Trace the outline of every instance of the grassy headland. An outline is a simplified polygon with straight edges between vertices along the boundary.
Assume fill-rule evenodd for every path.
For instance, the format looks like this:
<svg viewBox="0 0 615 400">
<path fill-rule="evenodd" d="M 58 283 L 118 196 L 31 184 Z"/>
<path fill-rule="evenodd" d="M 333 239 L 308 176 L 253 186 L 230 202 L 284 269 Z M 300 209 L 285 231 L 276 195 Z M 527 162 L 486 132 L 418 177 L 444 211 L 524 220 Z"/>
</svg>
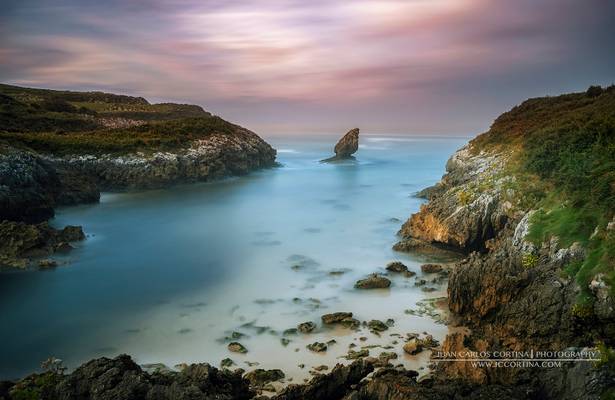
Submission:
<svg viewBox="0 0 615 400">
<path fill-rule="evenodd" d="M 587 250 L 585 260 L 571 263 L 562 273 L 575 278 L 583 290 L 577 301 L 581 307 L 590 306 L 592 299 L 587 288 L 593 276 L 603 272 L 611 288 L 615 288 L 615 229 L 607 229 L 615 214 L 615 85 L 605 89 L 595 86 L 582 93 L 567 94 L 559 96 L 530 99 L 497 118 L 489 131 L 473 140 L 475 150 L 493 150 L 507 152 L 511 157 L 506 172 L 515 177 L 512 185 L 527 208 L 538 210 L 532 217 L 528 239 L 538 245 L 555 237 L 561 246 L 567 247 L 577 241 Z"/>
</svg>

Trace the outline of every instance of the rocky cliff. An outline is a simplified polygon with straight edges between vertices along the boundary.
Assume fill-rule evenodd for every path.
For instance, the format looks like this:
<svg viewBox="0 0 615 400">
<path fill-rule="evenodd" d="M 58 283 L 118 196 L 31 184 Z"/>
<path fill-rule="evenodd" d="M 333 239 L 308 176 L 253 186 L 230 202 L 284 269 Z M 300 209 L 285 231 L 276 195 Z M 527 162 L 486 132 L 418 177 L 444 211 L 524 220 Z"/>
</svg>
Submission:
<svg viewBox="0 0 615 400">
<path fill-rule="evenodd" d="M 436 185 L 418 193 L 430 200 L 406 221 L 400 231 L 401 240 L 396 249 L 442 246 L 455 248 L 468 254 L 451 272 L 448 288 L 448 300 L 454 324 L 470 327 L 469 333 L 450 335 L 443 346 L 445 350 L 500 351 L 557 350 L 601 346 L 608 352 L 608 347 L 615 345 L 615 304 L 613 294 L 615 221 L 612 199 L 615 183 L 612 173 L 598 164 L 613 165 L 614 152 L 607 155 L 600 148 L 612 148 L 615 141 L 615 88 L 611 87 L 597 95 L 585 93 L 530 100 L 498 118 L 490 130 L 455 153 L 448 161 L 445 175 Z M 606 371 L 588 363 L 574 367 L 578 374 L 563 368 L 551 370 L 495 369 L 470 368 L 466 363 L 443 363 L 440 372 L 447 376 L 482 383 L 516 383 L 533 378 L 535 387 L 543 387 L 546 398 L 574 398 Z M 603 386 L 598 393 L 582 398 L 597 398 L 615 384 L 613 373 L 601 381 Z M 576 394 L 560 392 L 563 384 Z M 577 176 L 574 168 L 585 169 Z M 559 386 L 546 387 L 557 380 Z M 550 157 L 552 161 L 546 166 L 544 160 Z M 579 152 L 585 160 L 575 158 Z"/>
</svg>

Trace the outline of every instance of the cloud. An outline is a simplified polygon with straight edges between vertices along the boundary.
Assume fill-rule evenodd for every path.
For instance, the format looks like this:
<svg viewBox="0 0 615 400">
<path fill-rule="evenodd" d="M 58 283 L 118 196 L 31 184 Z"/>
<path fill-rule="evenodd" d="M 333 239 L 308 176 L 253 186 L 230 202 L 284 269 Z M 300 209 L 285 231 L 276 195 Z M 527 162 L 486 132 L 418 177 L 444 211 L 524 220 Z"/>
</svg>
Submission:
<svg viewBox="0 0 615 400">
<path fill-rule="evenodd" d="M 344 123 L 343 117 L 398 130 L 416 128 L 440 131 L 461 126 L 484 127 L 497 106 L 502 110 L 522 98 L 541 91 L 582 89 L 582 85 L 614 79 L 615 56 L 607 48 L 615 33 L 611 23 L 615 7 L 607 2 L 591 0 L 582 4 L 573 0 L 494 2 L 483 0 L 414 0 L 300 1 L 264 0 L 259 2 L 179 0 L 84 2 L 69 0 L 9 1 L 0 15 L 0 80 L 37 86 L 115 90 L 160 99 L 197 102 L 252 126 L 291 126 L 295 122 L 304 124 L 318 112 L 321 129 Z M 478 123 L 463 112 L 481 110 Z M 367 122 L 364 110 L 378 110 Z"/>
</svg>

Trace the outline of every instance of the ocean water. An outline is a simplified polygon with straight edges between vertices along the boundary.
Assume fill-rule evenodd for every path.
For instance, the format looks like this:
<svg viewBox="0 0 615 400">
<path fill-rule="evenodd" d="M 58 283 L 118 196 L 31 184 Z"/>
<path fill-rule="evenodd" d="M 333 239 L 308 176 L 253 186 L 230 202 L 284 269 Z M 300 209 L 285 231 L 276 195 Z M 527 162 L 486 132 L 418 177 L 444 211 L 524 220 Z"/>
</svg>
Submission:
<svg viewBox="0 0 615 400">
<path fill-rule="evenodd" d="M 296 383 L 308 377 L 311 366 L 340 363 L 350 344 L 384 346 L 370 348 L 370 356 L 389 350 L 399 353 L 397 362 L 414 369 L 425 365 L 429 352 L 412 357 L 404 354 L 395 334 L 428 332 L 441 341 L 448 329 L 427 316 L 408 315 L 404 310 L 415 308 L 418 301 L 444 296 L 445 286 L 430 285 L 438 290 L 427 294 L 414 284 L 415 279 L 391 275 L 391 289 L 363 291 L 352 288 L 355 281 L 374 272 L 383 272 L 388 261 L 401 260 L 421 279 L 420 264 L 429 260 L 417 255 L 397 253 L 391 249 L 402 221 L 418 209 L 422 201 L 411 194 L 437 181 L 443 173 L 446 160 L 468 138 L 362 135 L 357 159 L 326 165 L 318 161 L 329 156 L 337 138 L 332 136 L 266 138 L 278 151 L 278 160 L 283 166 L 213 183 L 186 185 L 160 190 L 102 195 L 101 203 L 59 209 L 52 225 L 82 225 L 88 237 L 72 253 L 58 259 L 66 264 L 49 271 L 3 272 L 0 276 L 0 379 L 19 377 L 38 369 L 41 361 L 51 356 L 62 359 L 70 369 L 94 357 L 129 353 L 139 363 L 163 363 L 171 367 L 179 363 L 208 362 L 215 365 L 228 356 L 241 368 L 282 368 Z M 346 329 L 321 327 L 321 314 L 349 310 L 361 321 L 394 319 L 395 325 L 378 337 L 363 327 L 359 332 Z M 287 336 L 291 343 L 281 344 L 282 331 L 309 320 L 319 324 L 313 334 Z M 230 353 L 226 347 L 232 331 L 246 335 L 238 339 L 249 351 L 245 354 Z M 307 343 L 335 340 L 326 353 L 313 353 L 306 349 Z"/>
</svg>

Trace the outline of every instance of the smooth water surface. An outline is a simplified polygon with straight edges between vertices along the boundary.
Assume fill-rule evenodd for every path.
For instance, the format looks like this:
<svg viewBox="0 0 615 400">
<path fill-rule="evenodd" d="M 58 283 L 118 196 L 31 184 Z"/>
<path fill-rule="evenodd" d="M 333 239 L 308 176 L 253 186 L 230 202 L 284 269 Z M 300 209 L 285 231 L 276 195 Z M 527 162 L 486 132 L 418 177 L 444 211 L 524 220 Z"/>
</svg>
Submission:
<svg viewBox="0 0 615 400">
<path fill-rule="evenodd" d="M 393 286 L 387 290 L 361 291 L 352 288 L 355 281 L 373 272 L 383 272 L 388 261 L 400 259 L 422 278 L 419 266 L 426 259 L 390 250 L 400 225 L 422 202 L 410 195 L 440 179 L 447 158 L 467 139 L 364 135 L 356 160 L 324 165 L 319 160 L 329 156 L 337 138 L 330 136 L 268 138 L 284 166 L 214 183 L 187 185 L 161 190 L 121 194 L 104 194 L 99 204 L 59 209 L 53 225 L 82 225 L 89 238 L 64 259 L 69 263 L 50 271 L 5 272 L 0 275 L 0 378 L 14 378 L 36 370 L 42 360 L 55 355 L 72 368 L 93 357 L 130 353 L 139 363 L 161 362 L 172 367 L 178 363 L 209 362 L 217 366 L 222 358 L 230 357 L 240 367 L 248 369 L 258 361 L 261 368 L 281 368 L 296 381 L 308 377 L 310 367 L 322 364 L 333 366 L 348 350 L 348 343 L 388 345 L 401 356 L 397 361 L 412 367 L 428 358 L 427 352 L 417 357 L 406 356 L 390 334 L 427 331 L 442 340 L 447 328 L 426 317 L 408 315 L 403 312 L 425 297 L 442 297 L 444 288 L 428 294 L 414 285 L 415 278 L 392 276 Z M 394 318 L 395 325 L 378 337 L 363 329 L 359 332 L 321 327 L 320 315 L 337 311 L 352 311 L 359 320 Z M 314 334 L 287 336 L 291 341 L 286 347 L 281 343 L 282 331 L 305 321 L 319 322 L 319 329 Z M 247 335 L 238 340 L 250 350 L 246 355 L 231 353 L 225 348 L 232 330 Z M 336 339 L 325 354 L 312 353 L 305 348 L 307 343 Z M 370 353 L 376 356 L 384 349 L 375 347 Z"/>
</svg>

